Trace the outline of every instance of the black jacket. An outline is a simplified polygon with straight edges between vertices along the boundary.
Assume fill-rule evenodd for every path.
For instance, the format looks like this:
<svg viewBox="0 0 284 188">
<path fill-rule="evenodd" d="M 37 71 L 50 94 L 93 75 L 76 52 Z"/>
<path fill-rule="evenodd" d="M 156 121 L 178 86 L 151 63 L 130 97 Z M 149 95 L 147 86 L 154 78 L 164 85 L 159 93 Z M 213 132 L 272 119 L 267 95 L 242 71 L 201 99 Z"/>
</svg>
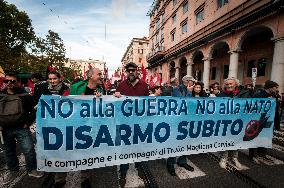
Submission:
<svg viewBox="0 0 284 188">
<path fill-rule="evenodd" d="M 48 86 L 48 82 L 45 82 L 40 84 L 36 86 L 35 85 L 34 94 L 33 96 L 35 101 L 37 104 L 39 100 L 41 96 L 42 95 L 51 95 L 53 94 L 49 91 Z M 63 83 L 62 82 L 62 87 L 59 92 L 59 95 L 63 95 L 64 92 L 69 89 L 69 87 Z"/>
<path fill-rule="evenodd" d="M 276 100 L 276 108 L 274 122 L 274 127 L 276 130 L 280 130 L 280 118 L 281 120 L 280 115 L 280 101 L 278 97 L 270 94 L 265 91 L 264 89 L 262 89 L 258 90 L 258 91 L 254 93 L 253 98 L 275 98 Z"/>
<path fill-rule="evenodd" d="M 29 126 L 35 121 L 36 117 L 36 110 L 34 109 L 35 103 L 32 96 L 26 92 L 24 88 L 18 88 L 14 90 L 15 94 L 24 94 L 26 95 L 21 95 L 19 96 L 22 102 L 22 105 L 24 112 L 23 118 L 22 116 L 20 123 L 19 121 L 16 125 L 11 125 L 11 127 L 22 127 L 25 125 Z M 2 90 L 4 91 L 0 94 L 8 94 L 7 91 L 8 90 Z"/>
</svg>

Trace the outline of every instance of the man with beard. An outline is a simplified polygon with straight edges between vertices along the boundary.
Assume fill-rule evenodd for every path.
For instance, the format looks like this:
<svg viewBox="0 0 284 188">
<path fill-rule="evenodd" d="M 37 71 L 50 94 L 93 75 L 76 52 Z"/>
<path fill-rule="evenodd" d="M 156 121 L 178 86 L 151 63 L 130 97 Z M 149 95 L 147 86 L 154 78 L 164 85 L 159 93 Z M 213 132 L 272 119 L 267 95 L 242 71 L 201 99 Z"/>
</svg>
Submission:
<svg viewBox="0 0 284 188">
<path fill-rule="evenodd" d="M 87 77 L 88 75 L 88 79 L 84 80 L 85 81 L 80 81 L 74 84 L 70 87 L 70 95 L 95 95 L 98 97 L 105 94 L 105 93 L 102 80 L 102 72 L 97 68 L 91 68 L 88 72 Z"/>
<path fill-rule="evenodd" d="M 137 71 L 137 65 L 134 63 L 128 63 L 125 67 L 126 72 L 127 76 L 127 79 L 121 82 L 118 86 L 115 93 L 114 92 L 114 96 L 119 98 L 123 95 L 130 96 L 149 96 L 149 90 L 147 84 L 143 80 L 139 79 Z M 124 164 L 120 165 L 120 183 L 121 187 L 124 187 L 126 182 L 126 177 L 127 171 L 129 168 L 129 164 Z M 135 163 L 135 167 L 138 168 L 141 166 L 141 163 Z"/>
<path fill-rule="evenodd" d="M 118 86 L 114 95 L 117 97 L 120 97 L 121 95 L 132 96 L 148 96 L 149 94 L 149 90 L 147 84 L 143 80 L 139 79 L 137 69 L 137 65 L 134 63 L 128 63 L 125 67 L 126 72 L 127 76 L 127 79 L 121 82 Z"/>
</svg>

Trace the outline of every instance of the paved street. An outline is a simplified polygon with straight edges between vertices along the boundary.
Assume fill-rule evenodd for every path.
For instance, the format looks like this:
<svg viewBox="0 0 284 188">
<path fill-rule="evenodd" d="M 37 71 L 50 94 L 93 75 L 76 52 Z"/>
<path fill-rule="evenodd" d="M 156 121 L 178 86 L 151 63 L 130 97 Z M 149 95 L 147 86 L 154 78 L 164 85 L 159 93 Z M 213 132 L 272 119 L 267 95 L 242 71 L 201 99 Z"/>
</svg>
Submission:
<svg viewBox="0 0 284 188">
<path fill-rule="evenodd" d="M 269 157 L 272 161 L 261 160 L 261 164 L 258 165 L 251 162 L 248 156 L 248 150 L 241 150 L 239 157 L 240 162 L 244 165 L 244 169 L 239 171 L 233 166 L 229 166 L 228 169 L 221 169 L 218 164 L 218 153 L 210 153 L 194 155 L 188 157 L 188 163 L 195 168 L 194 172 L 185 171 L 183 168 L 177 167 L 177 176 L 173 177 L 168 174 L 166 167 L 166 162 L 164 159 L 160 160 L 144 162 L 141 168 L 138 169 L 140 177 L 136 174 L 138 174 L 133 165 L 131 165 L 126 178 L 126 187 L 157 187 L 161 188 L 176 187 L 197 187 L 195 188 L 205 187 L 284 187 L 284 181 L 282 181 L 284 176 L 284 128 L 282 124 L 282 131 L 275 131 L 273 141 L 273 149 L 269 149 Z M 113 167 L 109 167 L 91 170 L 90 175 L 93 187 L 107 188 L 112 187 L 119 187 L 119 172 L 118 167 L 114 166 Z M 34 188 L 47 187 L 51 182 L 53 174 L 47 173 L 43 178 L 39 179 L 28 177 L 23 165 L 24 160 L 23 156 L 19 156 L 22 165 L 23 172 L 20 177 L 15 177 L 14 181 L 7 186 L 2 185 L 2 179 L 1 177 L 0 187 L 7 188 L 16 188 L 29 187 Z M 80 187 L 80 172 L 73 172 L 68 174 L 66 188 L 73 188 Z M 4 163 L 4 152 L 1 151 L 0 155 L 1 159 L 0 161 L 1 169 L 0 173 L 2 178 L 6 170 Z"/>
</svg>

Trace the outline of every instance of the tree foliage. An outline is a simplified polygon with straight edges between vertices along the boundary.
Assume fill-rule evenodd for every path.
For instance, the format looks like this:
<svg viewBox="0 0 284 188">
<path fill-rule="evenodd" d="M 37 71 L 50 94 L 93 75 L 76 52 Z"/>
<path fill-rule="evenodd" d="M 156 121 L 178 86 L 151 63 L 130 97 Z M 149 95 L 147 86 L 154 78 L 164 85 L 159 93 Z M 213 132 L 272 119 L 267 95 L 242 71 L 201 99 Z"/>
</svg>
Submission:
<svg viewBox="0 0 284 188">
<path fill-rule="evenodd" d="M 63 74 L 67 78 L 71 80 L 75 75 L 79 74 L 79 66 L 72 64 L 68 67 L 63 66 L 67 63 L 66 50 L 63 41 L 60 37 L 59 34 L 53 31 L 49 30 L 46 36 L 42 38 L 35 35 L 30 19 L 26 13 L 18 10 L 16 6 L 12 4 L 8 4 L 5 0 L 0 0 L 0 64 L 6 72 L 12 71 L 21 72 L 39 72 L 44 75 L 46 74 L 47 66 L 51 66 Z"/>
<path fill-rule="evenodd" d="M 20 68 L 21 60 L 22 53 L 26 53 L 26 47 L 28 43 L 32 42 L 35 36 L 31 22 L 31 21 L 26 13 L 18 10 L 16 6 L 12 4 L 7 4 L 4 0 L 0 0 L 0 50 L 1 48 L 0 57 L 1 64 L 4 69 L 8 70 L 12 69 L 16 70 Z"/>
<path fill-rule="evenodd" d="M 63 67 L 67 60 L 65 56 L 66 54 L 65 46 L 64 45 L 63 41 L 60 37 L 59 34 L 50 30 L 49 30 L 45 40 L 45 52 L 48 59 L 48 63 L 57 70 L 62 70 Z"/>
</svg>

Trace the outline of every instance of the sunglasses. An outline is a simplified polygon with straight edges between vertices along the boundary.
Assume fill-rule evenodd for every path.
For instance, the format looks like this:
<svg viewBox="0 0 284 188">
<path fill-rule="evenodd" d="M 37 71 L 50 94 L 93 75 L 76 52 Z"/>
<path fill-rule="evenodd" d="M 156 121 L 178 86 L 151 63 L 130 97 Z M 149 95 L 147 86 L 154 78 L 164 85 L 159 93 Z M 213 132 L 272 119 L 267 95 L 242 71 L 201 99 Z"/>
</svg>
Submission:
<svg viewBox="0 0 284 188">
<path fill-rule="evenodd" d="M 18 81 L 16 80 L 3 80 L 3 82 L 7 84 L 7 83 L 11 83 L 14 84 Z"/>
</svg>

